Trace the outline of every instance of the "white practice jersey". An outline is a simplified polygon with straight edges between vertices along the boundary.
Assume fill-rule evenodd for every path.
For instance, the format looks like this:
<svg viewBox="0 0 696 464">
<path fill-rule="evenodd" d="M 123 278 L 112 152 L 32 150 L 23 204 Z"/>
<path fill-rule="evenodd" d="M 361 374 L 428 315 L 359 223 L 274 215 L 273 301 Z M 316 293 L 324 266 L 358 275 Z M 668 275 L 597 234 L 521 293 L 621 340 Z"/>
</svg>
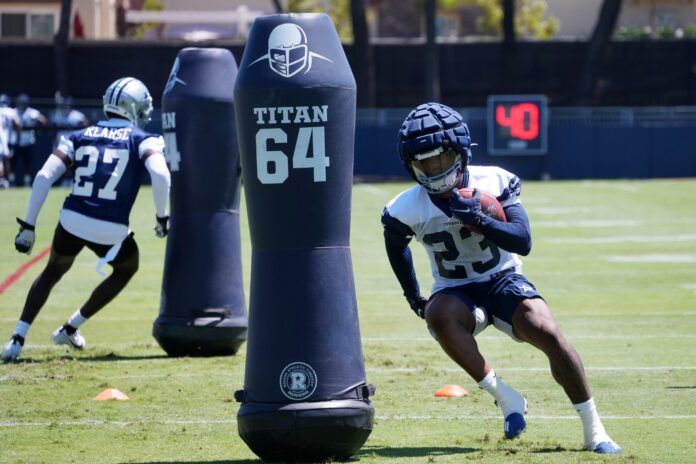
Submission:
<svg viewBox="0 0 696 464">
<path fill-rule="evenodd" d="M 492 274 L 514 267 L 519 268 L 522 264 L 517 255 L 499 248 L 481 234 L 471 232 L 455 217 L 449 217 L 433 203 L 422 186 L 417 185 L 401 193 L 389 202 L 386 207 L 389 216 L 401 222 L 412 230 L 417 241 L 423 245 L 428 254 L 434 279 L 433 292 L 446 288 L 489 279 Z M 495 195 L 504 207 L 520 203 L 521 182 L 518 177 L 500 168 L 492 166 L 468 166 L 469 180 L 467 187 L 474 188 Z"/>
<path fill-rule="evenodd" d="M 36 135 L 35 130 L 37 123 L 42 114 L 37 110 L 28 106 L 24 111 L 18 113 L 21 122 L 22 128 L 19 133 L 19 138 L 18 145 L 21 147 L 25 147 L 30 146 L 36 143 Z"/>
<path fill-rule="evenodd" d="M 14 131 L 13 126 L 13 120 L 17 117 L 17 113 L 13 108 L 5 107 L 0 107 L 0 158 L 4 156 L 9 156 L 9 145 L 13 142 L 12 137 Z"/>
<path fill-rule="evenodd" d="M 51 115 L 51 119 L 50 120 L 52 124 L 63 129 L 57 131 L 55 138 L 55 144 L 54 148 L 56 148 L 61 139 L 65 137 L 75 130 L 85 127 L 87 120 L 85 116 L 82 112 L 72 109 L 70 111 L 58 110 L 54 111 Z"/>
</svg>

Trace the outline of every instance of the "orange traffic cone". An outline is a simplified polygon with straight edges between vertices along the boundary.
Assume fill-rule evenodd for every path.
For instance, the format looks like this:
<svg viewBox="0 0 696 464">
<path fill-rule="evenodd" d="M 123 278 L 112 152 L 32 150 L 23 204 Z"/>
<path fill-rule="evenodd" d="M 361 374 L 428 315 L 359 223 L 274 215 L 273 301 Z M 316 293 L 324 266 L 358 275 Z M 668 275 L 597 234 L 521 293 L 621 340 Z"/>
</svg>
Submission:
<svg viewBox="0 0 696 464">
<path fill-rule="evenodd" d="M 92 399 L 96 401 L 113 400 L 129 400 L 129 397 L 119 390 L 117 389 L 106 389 Z"/>
<path fill-rule="evenodd" d="M 448 384 L 435 391 L 435 397 L 459 397 L 468 396 L 469 394 L 464 388 L 458 385 L 454 385 Z"/>
</svg>

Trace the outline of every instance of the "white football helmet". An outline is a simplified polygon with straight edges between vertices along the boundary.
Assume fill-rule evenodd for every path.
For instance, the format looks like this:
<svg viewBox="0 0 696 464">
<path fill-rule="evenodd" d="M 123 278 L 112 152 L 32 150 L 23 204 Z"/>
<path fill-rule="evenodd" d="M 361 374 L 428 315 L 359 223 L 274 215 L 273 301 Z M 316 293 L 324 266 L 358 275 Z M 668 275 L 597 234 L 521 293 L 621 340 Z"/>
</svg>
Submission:
<svg viewBox="0 0 696 464">
<path fill-rule="evenodd" d="M 151 119 L 151 115 L 153 110 L 152 102 L 152 98 L 147 88 L 140 80 L 130 77 L 126 77 L 117 80 L 108 87 L 103 97 L 103 111 L 107 117 L 115 115 L 125 118 L 135 125 L 141 128 L 145 126 Z"/>
</svg>

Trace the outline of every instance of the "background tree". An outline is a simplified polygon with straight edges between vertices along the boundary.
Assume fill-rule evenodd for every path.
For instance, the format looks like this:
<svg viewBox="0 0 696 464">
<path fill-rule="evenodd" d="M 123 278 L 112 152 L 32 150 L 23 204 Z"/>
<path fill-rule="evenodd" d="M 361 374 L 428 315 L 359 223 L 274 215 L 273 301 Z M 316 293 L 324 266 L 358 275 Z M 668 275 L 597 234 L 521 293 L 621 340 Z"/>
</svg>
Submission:
<svg viewBox="0 0 696 464">
<path fill-rule="evenodd" d="M 353 36 L 353 69 L 356 79 L 358 92 L 357 97 L 357 106 L 372 107 L 376 106 L 374 56 L 373 49 L 370 43 L 365 0 L 350 0 L 350 8 Z"/>
<path fill-rule="evenodd" d="M 425 99 L 428 101 L 440 101 L 440 84 L 439 61 L 439 55 L 436 40 L 436 36 L 437 32 L 436 27 L 436 0 L 425 0 L 425 9 L 424 13 L 426 25 L 426 39 L 425 62 Z"/>
<path fill-rule="evenodd" d="M 163 26 L 161 23 L 148 22 L 139 24 L 134 31 L 134 37 L 143 37 L 147 35 L 153 31 Z M 145 0 L 143 4 L 141 9 L 145 11 L 163 11 L 165 6 L 164 4 L 164 0 Z"/>
<path fill-rule="evenodd" d="M 67 59 L 67 51 L 70 28 L 70 22 L 72 11 L 72 0 L 61 0 L 61 6 L 60 21 L 58 30 L 54 37 L 54 53 L 56 77 L 56 86 L 61 95 L 68 95 L 69 81 Z"/>
<path fill-rule="evenodd" d="M 350 9 L 349 6 L 350 0 L 334 0 L 327 2 L 320 0 L 288 0 L 288 12 L 325 12 L 330 16 L 337 30 L 339 36 L 342 41 L 349 41 L 353 39 Z"/>
<path fill-rule="evenodd" d="M 283 13 L 284 11 L 281 2 L 281 0 L 272 0 L 273 5 L 275 9 L 276 13 Z"/>
<path fill-rule="evenodd" d="M 442 8 L 449 10 L 466 7 L 475 7 L 480 10 L 480 14 L 476 21 L 478 29 L 484 34 L 500 36 L 504 38 L 516 36 L 534 39 L 548 39 L 554 36 L 559 30 L 559 23 L 556 17 L 548 15 L 548 5 L 546 0 L 440 0 Z M 504 11 L 509 11 L 508 19 L 505 19 Z M 505 27 L 509 28 L 506 34 Z"/>
<path fill-rule="evenodd" d="M 502 18 L 503 40 L 503 46 L 506 51 L 511 51 L 514 49 L 516 40 L 515 29 L 515 0 L 501 0 L 503 13 Z"/>
<path fill-rule="evenodd" d="M 595 92 L 599 74 L 605 52 L 611 40 L 622 6 L 622 0 L 603 0 L 596 24 L 589 42 L 586 57 L 582 69 L 576 93 L 575 104 L 580 105 L 590 105 Z"/>
</svg>

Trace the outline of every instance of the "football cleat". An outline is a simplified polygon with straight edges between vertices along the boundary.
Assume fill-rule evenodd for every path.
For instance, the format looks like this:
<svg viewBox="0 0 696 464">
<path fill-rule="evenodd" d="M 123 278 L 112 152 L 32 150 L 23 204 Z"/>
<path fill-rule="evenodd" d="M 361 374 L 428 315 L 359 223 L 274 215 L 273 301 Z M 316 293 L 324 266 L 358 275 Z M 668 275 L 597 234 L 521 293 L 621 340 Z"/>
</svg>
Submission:
<svg viewBox="0 0 696 464">
<path fill-rule="evenodd" d="M 72 334 L 68 334 L 64 326 L 62 326 L 55 330 L 52 335 L 52 339 L 56 345 L 68 345 L 75 349 L 82 350 L 85 344 L 85 340 L 77 330 Z"/>
<path fill-rule="evenodd" d="M 523 398 L 524 403 L 523 412 L 514 412 L 506 416 L 504 422 L 504 430 L 505 438 L 509 439 L 513 439 L 519 436 L 526 428 L 526 422 L 524 418 L 524 414 L 526 414 L 528 409 L 527 406 L 527 401 Z"/>
<path fill-rule="evenodd" d="M 500 406 L 503 411 L 504 417 L 504 435 L 506 439 L 513 439 L 519 436 L 526 428 L 526 423 L 524 416 L 528 410 L 528 405 L 526 400 L 523 396 L 513 389 L 508 387 L 510 391 L 508 394 L 510 395 L 504 405 L 499 404 L 497 401 L 495 403 Z"/>
<path fill-rule="evenodd" d="M 23 347 L 24 342 L 24 338 L 19 335 L 14 334 L 9 341 L 4 347 L 2 354 L 0 356 L 3 362 L 13 362 L 17 361 Z"/>
<path fill-rule="evenodd" d="M 618 454 L 622 453 L 622 449 L 614 442 L 609 439 L 608 441 L 604 441 L 599 443 L 593 448 L 591 448 L 593 452 L 601 454 Z"/>
<path fill-rule="evenodd" d="M 522 414 L 518 413 L 513 413 L 505 417 L 504 426 L 504 430 L 505 438 L 509 439 L 513 439 L 520 435 L 526 428 L 526 422 Z"/>
</svg>

